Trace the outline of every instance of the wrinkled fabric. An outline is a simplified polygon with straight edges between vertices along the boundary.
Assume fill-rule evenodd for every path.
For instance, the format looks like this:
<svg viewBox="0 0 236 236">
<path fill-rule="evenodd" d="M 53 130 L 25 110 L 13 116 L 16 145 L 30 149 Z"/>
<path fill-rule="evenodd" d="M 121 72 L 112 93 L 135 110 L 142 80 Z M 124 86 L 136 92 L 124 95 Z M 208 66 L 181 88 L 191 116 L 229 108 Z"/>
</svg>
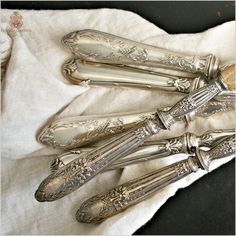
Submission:
<svg viewBox="0 0 236 236">
<path fill-rule="evenodd" d="M 220 60 L 222 65 L 234 61 L 235 43 L 235 22 L 229 22 L 218 26 L 201 33 L 169 35 L 163 30 L 132 12 L 112 9 L 84 10 L 50 11 L 19 11 L 23 18 L 23 25 L 19 31 L 12 31 L 9 27 L 9 21 L 12 10 L 3 9 L 1 14 L 2 28 L 1 42 L 4 41 L 4 45 L 7 50 L 1 50 L 1 58 L 7 58 L 8 62 L 5 66 L 5 72 L 2 78 L 2 157 L 1 164 L 2 182 L 1 191 L 2 211 L 1 234 L 59 234 L 63 235 L 80 234 L 93 234 L 118 235 L 131 234 L 148 221 L 163 204 L 181 188 L 188 186 L 207 173 L 202 170 L 166 187 L 148 199 L 107 220 L 100 224 L 94 225 L 78 223 L 75 218 L 75 213 L 83 201 L 96 194 L 110 189 L 133 178 L 187 157 L 186 155 L 180 154 L 127 167 L 122 169 L 101 174 L 73 193 L 57 201 L 48 203 L 39 203 L 34 198 L 34 193 L 40 183 L 49 173 L 49 164 L 57 150 L 44 146 L 36 141 L 36 135 L 39 130 L 47 121 L 55 116 L 66 117 L 73 115 L 86 115 L 107 114 L 125 112 L 144 112 L 167 106 L 171 106 L 184 96 L 179 94 L 171 94 L 163 91 L 128 88 L 86 87 L 70 84 L 63 76 L 61 72 L 61 66 L 65 60 L 71 57 L 71 52 L 62 46 L 61 41 L 62 36 L 72 31 L 86 29 L 92 29 L 99 30 L 141 42 L 189 54 L 215 54 Z M 234 111 L 229 111 L 206 118 L 197 118 L 187 126 L 182 121 L 172 126 L 170 131 L 162 131 L 152 139 L 160 139 L 180 135 L 188 131 L 198 135 L 210 129 L 227 128 L 234 128 Z M 213 162 L 210 171 L 227 162 L 231 158 L 227 158 Z"/>
</svg>

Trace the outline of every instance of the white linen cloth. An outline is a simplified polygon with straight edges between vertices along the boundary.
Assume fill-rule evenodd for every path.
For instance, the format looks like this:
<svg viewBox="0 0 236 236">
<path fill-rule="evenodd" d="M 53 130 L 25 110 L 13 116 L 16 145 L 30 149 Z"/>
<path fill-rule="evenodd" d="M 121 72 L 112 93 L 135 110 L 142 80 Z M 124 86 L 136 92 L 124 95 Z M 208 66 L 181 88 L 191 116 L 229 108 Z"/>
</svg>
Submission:
<svg viewBox="0 0 236 236">
<path fill-rule="evenodd" d="M 84 10 L 50 11 L 32 11 L 20 10 L 19 12 L 23 17 L 23 25 L 20 31 L 12 33 L 7 30 L 12 10 L 3 9 L 1 13 L 3 46 L 11 45 L 11 56 L 3 79 L 2 96 L 2 180 L 1 201 L 2 211 L 1 234 L 64 234 L 68 235 L 89 234 L 122 235 L 131 234 L 148 221 L 161 206 L 180 188 L 186 187 L 205 174 L 203 170 L 166 187 L 148 199 L 107 220 L 100 224 L 94 225 L 78 223 L 75 219 L 75 213 L 82 202 L 93 195 L 111 188 L 119 184 L 163 166 L 186 157 L 186 155 L 177 155 L 162 159 L 127 167 L 123 170 L 112 171 L 98 176 L 78 190 L 67 196 L 57 201 L 48 203 L 39 203 L 34 198 L 34 193 L 40 183 L 49 173 L 49 164 L 53 157 L 46 155 L 57 152 L 40 144 L 36 141 L 35 136 L 39 128 L 51 117 L 57 113 L 62 117 L 73 115 L 90 115 L 134 111 L 141 112 L 172 105 L 182 97 L 181 95 L 171 95 L 166 92 L 127 88 L 83 87 L 69 84 L 63 77 L 60 70 L 62 63 L 72 54 L 61 45 L 61 37 L 70 32 L 88 28 L 104 31 L 134 40 L 181 52 L 192 54 L 205 54 L 212 53 L 219 57 L 222 64 L 234 61 L 235 43 L 235 22 L 229 22 L 208 30 L 202 33 L 170 35 L 150 22 L 131 12 L 112 9 Z M 199 134 L 214 128 L 234 128 L 234 111 L 212 116 L 205 120 L 198 118 L 186 128 L 182 122 L 173 126 L 170 132 L 162 132 L 155 137 L 160 138 L 180 135 L 187 131 Z M 230 158 L 214 162 L 211 170 L 227 162 Z"/>
</svg>

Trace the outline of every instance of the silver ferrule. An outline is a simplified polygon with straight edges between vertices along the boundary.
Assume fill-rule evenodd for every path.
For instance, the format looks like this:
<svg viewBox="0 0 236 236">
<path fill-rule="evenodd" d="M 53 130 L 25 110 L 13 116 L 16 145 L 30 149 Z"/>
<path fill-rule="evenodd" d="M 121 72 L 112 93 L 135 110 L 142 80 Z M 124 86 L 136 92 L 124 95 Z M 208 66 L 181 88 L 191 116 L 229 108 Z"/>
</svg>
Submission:
<svg viewBox="0 0 236 236">
<path fill-rule="evenodd" d="M 180 53 L 134 41 L 110 34 L 104 32 L 87 29 L 69 33 L 62 38 L 62 43 L 68 47 L 75 55 L 84 60 L 101 63 L 121 65 L 141 65 L 153 67 L 157 67 L 175 70 L 186 71 L 186 72 L 203 74 L 211 77 L 215 75 L 218 69 L 219 61 L 214 55 L 198 56 L 187 55 Z"/>
<path fill-rule="evenodd" d="M 231 136 L 235 134 L 235 129 L 218 129 L 214 130 L 208 131 L 203 134 L 199 136 L 197 136 L 197 141 L 198 145 L 194 147 L 202 147 L 200 146 L 209 147 L 213 147 L 215 146 L 225 138 Z"/>
<path fill-rule="evenodd" d="M 184 116 L 189 114 L 193 111 L 195 111 L 204 105 L 218 94 L 226 88 L 222 82 L 223 81 L 215 81 L 211 84 L 205 86 L 191 93 L 187 96 L 185 97 L 168 111 L 158 111 L 157 114 L 163 123 L 166 128 L 169 129 L 172 124 L 176 122 L 176 118 L 177 119 L 184 117 Z"/>
<path fill-rule="evenodd" d="M 228 137 L 227 137 L 217 145 L 216 145 L 211 149 L 208 151 L 201 150 L 197 148 L 196 153 L 196 155 L 201 165 L 201 168 L 205 170 L 209 171 L 209 168 L 210 164 L 213 160 L 229 156 L 234 155 L 235 155 L 235 134 Z"/>
<path fill-rule="evenodd" d="M 84 202 L 76 213 L 76 218 L 79 222 L 88 223 L 98 223 L 110 217 L 123 211 L 129 207 L 146 199 L 162 188 L 185 177 L 194 172 L 197 172 L 199 168 L 207 169 L 211 161 L 217 158 L 227 157 L 235 152 L 235 136 L 230 136 L 209 151 L 203 151 L 199 149 L 196 149 L 196 156 L 189 156 L 186 160 L 180 161 L 135 179 L 129 181 L 114 188 L 107 192 L 96 195 Z"/>
</svg>

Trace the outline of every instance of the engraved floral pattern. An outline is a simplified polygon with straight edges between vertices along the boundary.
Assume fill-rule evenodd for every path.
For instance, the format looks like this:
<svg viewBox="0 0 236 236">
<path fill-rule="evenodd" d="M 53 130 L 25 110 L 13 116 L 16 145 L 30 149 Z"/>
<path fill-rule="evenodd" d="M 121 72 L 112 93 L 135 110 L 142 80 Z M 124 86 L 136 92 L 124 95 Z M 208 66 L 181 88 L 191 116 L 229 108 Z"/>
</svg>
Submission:
<svg viewBox="0 0 236 236">
<path fill-rule="evenodd" d="M 235 153 L 235 135 L 233 135 L 227 138 L 218 145 L 213 148 L 209 151 L 209 161 L 229 155 Z"/>
<path fill-rule="evenodd" d="M 168 140 L 168 142 L 165 147 L 167 151 L 168 151 L 172 154 L 180 153 L 182 151 L 183 147 L 183 143 L 181 139 L 182 137 L 178 138 L 175 138 Z"/>
<path fill-rule="evenodd" d="M 177 175 L 178 176 L 185 175 L 183 174 L 191 173 L 192 171 L 192 169 L 191 169 L 186 161 L 182 161 L 184 162 L 179 162 L 179 163 L 175 165 L 175 171 Z"/>
<path fill-rule="evenodd" d="M 78 147 L 83 145 L 88 144 L 94 141 L 98 141 L 99 139 L 123 132 L 124 131 L 138 123 L 144 120 L 150 119 L 155 117 L 155 114 L 148 114 L 146 115 L 137 116 L 137 119 L 131 124 L 126 124 L 124 118 L 120 117 L 108 118 L 101 122 L 99 119 L 83 120 L 77 119 L 79 120 L 67 121 L 59 120 L 52 123 L 49 126 L 45 127 L 38 137 L 39 141 L 43 143 L 51 146 L 55 148 L 69 148 Z M 55 137 L 55 132 L 60 129 L 76 128 L 78 127 L 82 127 L 87 131 L 83 133 L 79 133 L 73 137 L 70 141 L 66 143 L 61 141 L 57 141 Z"/>
<path fill-rule="evenodd" d="M 73 58 L 68 60 L 63 64 L 62 68 L 62 72 L 65 77 L 70 76 L 73 72 L 77 70 L 77 66 L 76 59 Z"/>
<path fill-rule="evenodd" d="M 166 55 L 166 56 L 162 58 L 161 62 L 165 64 L 171 65 L 177 68 L 178 69 L 184 70 L 195 73 L 196 72 L 195 65 L 195 58 L 193 57 L 185 58 L 180 56 L 176 56 L 169 54 Z"/>
<path fill-rule="evenodd" d="M 96 59 L 105 60 L 120 61 L 126 59 L 130 59 L 133 61 L 138 61 L 145 62 L 148 57 L 148 51 L 147 49 L 135 46 L 118 38 L 118 39 L 112 35 L 106 34 L 100 34 L 95 31 L 80 31 L 78 32 L 70 33 L 63 38 L 63 41 L 75 54 L 82 55 L 88 59 L 90 57 Z M 87 38 L 97 42 L 103 42 L 106 46 L 114 51 L 107 53 L 103 52 L 104 54 L 94 52 L 88 49 L 81 48 L 77 42 L 81 39 L 85 39 Z"/>
<path fill-rule="evenodd" d="M 161 62 L 165 64 L 173 66 L 177 69 L 178 69 L 195 73 L 199 72 L 205 74 L 207 77 L 209 68 L 210 61 L 212 57 L 211 55 L 205 57 L 195 56 L 190 56 L 186 57 L 171 55 L 172 54 L 167 54 L 166 56 L 162 58 Z"/>
<path fill-rule="evenodd" d="M 184 78 L 180 78 L 176 79 L 171 79 L 167 82 L 170 86 L 174 86 L 175 87 L 177 91 L 183 92 L 187 93 L 185 92 L 189 92 L 189 91 L 191 84 L 189 80 L 190 79 Z"/>
</svg>

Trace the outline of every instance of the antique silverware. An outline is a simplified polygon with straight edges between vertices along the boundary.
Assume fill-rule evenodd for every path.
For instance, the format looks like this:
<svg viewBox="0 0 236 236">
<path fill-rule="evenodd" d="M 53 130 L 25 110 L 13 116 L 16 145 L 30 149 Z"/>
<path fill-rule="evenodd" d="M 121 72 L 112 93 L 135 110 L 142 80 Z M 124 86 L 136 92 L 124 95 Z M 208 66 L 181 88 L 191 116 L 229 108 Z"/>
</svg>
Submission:
<svg viewBox="0 0 236 236">
<path fill-rule="evenodd" d="M 211 147 L 217 144 L 221 139 L 234 134 L 236 130 L 232 129 L 219 129 L 206 132 L 200 136 L 197 136 L 192 133 L 186 133 L 178 137 L 175 137 L 163 140 L 153 141 L 147 141 L 140 147 L 132 153 L 128 154 L 128 155 L 117 160 L 105 169 L 105 171 L 124 167 L 129 165 L 136 164 L 141 162 L 169 156 L 174 154 L 181 153 L 192 154 L 195 147 Z M 52 161 L 50 166 L 52 173 L 76 159 L 85 152 L 91 151 L 94 147 L 88 147 L 69 151 L 61 154 L 56 158 Z"/>
<path fill-rule="evenodd" d="M 121 65 L 144 66 L 177 70 L 193 73 L 199 73 L 211 77 L 216 74 L 219 65 L 219 61 L 214 55 L 200 56 L 191 56 L 175 52 L 165 49 L 137 42 L 117 36 L 107 33 L 89 29 L 72 32 L 63 37 L 62 42 L 65 45 L 76 55 L 83 60 L 101 63 Z"/>
<path fill-rule="evenodd" d="M 61 41 L 78 57 L 67 60 L 63 65 L 62 72 L 69 81 L 76 84 L 85 85 L 92 84 L 99 85 L 118 86 L 120 85 L 125 86 L 149 88 L 157 88 L 167 90 L 187 93 L 204 85 L 220 71 L 220 74 L 227 75 L 230 79 L 226 79 L 227 83 L 232 84 L 228 86 L 229 91 L 225 91 L 215 98 L 220 101 L 230 100 L 235 101 L 235 70 L 234 65 L 225 65 L 219 68 L 219 60 L 213 55 L 203 56 L 191 56 L 178 53 L 164 49 L 122 38 L 117 36 L 102 32 L 93 30 L 82 30 L 66 34 Z M 225 80 L 224 75 L 221 79 Z M 228 71 L 223 73 L 222 70 Z"/>
<path fill-rule="evenodd" d="M 68 60 L 63 64 L 62 71 L 63 75 L 71 82 L 75 84 L 86 85 L 90 84 L 93 85 L 121 86 L 141 87 L 151 89 L 156 89 L 156 88 L 169 91 L 178 92 L 188 93 L 201 87 L 208 83 L 212 78 L 207 78 L 203 76 L 198 76 L 193 78 L 180 75 L 180 72 L 176 71 L 178 75 L 170 74 L 166 74 L 150 72 L 144 70 L 140 70 L 123 66 L 123 67 L 105 64 L 90 62 L 82 61 L 78 58 L 73 58 Z M 222 100 L 226 95 L 234 101 L 235 99 L 235 93 L 233 92 L 235 88 L 235 64 L 231 64 L 220 69 L 219 72 L 223 80 L 229 85 L 228 87 L 230 91 L 226 91 L 221 94 L 217 96 L 218 100 Z"/>
<path fill-rule="evenodd" d="M 134 126 L 141 121 L 150 118 L 155 118 L 156 111 L 150 111 L 152 112 L 138 113 L 125 113 L 105 115 L 91 116 L 77 116 L 57 119 L 48 124 L 42 129 L 37 138 L 41 143 L 57 148 L 63 149 L 67 150 L 68 149 L 80 147 L 85 145 L 92 144 L 102 139 L 105 139 L 114 135 L 122 132 Z M 233 110 L 235 107 L 235 102 L 222 102 L 211 100 L 211 101 L 194 111 L 190 114 L 185 115 L 184 121 L 188 123 L 196 117 L 207 117 L 216 113 L 226 111 Z M 171 108 L 166 108 L 161 110 L 167 110 Z"/>
<path fill-rule="evenodd" d="M 223 90 L 226 88 L 223 82 L 219 79 L 210 84 L 195 91 L 184 98 L 169 110 L 167 111 L 157 111 L 155 118 L 146 119 L 124 133 L 117 135 L 101 146 L 91 151 L 80 156 L 80 157 L 53 173 L 43 180 L 35 194 L 35 198 L 39 201 L 53 201 L 65 196 L 83 185 L 110 165 L 116 160 L 132 152 L 142 144 L 149 137 L 157 133 L 162 129 L 169 129 L 172 124 L 178 119 L 198 108 L 202 106 Z"/>
<path fill-rule="evenodd" d="M 199 76 L 194 78 L 189 78 L 185 76 L 180 76 L 170 75 L 159 73 L 148 72 L 143 70 L 139 70 L 135 68 L 131 68 L 126 66 L 121 67 L 117 66 L 99 63 L 81 61 L 80 59 L 76 58 L 71 58 L 64 63 L 62 67 L 62 72 L 65 78 L 66 78 L 72 83 L 81 85 L 85 84 L 96 85 L 119 86 L 143 87 L 146 88 L 156 89 L 156 88 L 169 91 L 174 91 L 188 93 L 202 86 L 206 83 L 204 78 Z"/>
<path fill-rule="evenodd" d="M 211 163 L 216 159 L 235 155 L 235 135 L 232 135 L 221 142 L 208 151 L 204 151 L 197 148 L 195 152 L 195 156 L 190 156 L 186 159 L 160 169 L 120 185 L 109 191 L 94 196 L 83 203 L 76 213 L 76 218 L 79 222 L 90 223 L 98 223 L 110 217 L 123 211 L 129 207 L 149 197 L 159 190 L 170 184 L 179 180 L 194 172 L 197 172 L 199 168 L 208 171 Z"/>
</svg>

